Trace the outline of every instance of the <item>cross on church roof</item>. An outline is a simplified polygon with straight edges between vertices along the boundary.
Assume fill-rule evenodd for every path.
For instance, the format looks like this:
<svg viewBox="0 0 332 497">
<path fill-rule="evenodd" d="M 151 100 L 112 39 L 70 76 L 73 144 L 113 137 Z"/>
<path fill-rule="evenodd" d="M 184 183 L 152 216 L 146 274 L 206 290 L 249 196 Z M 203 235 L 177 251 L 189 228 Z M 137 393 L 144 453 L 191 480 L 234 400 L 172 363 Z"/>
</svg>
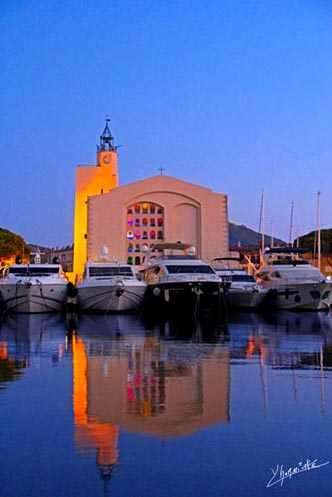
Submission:
<svg viewBox="0 0 332 497">
<path fill-rule="evenodd" d="M 161 176 L 163 174 L 164 168 L 162 165 L 159 169 Z"/>
</svg>

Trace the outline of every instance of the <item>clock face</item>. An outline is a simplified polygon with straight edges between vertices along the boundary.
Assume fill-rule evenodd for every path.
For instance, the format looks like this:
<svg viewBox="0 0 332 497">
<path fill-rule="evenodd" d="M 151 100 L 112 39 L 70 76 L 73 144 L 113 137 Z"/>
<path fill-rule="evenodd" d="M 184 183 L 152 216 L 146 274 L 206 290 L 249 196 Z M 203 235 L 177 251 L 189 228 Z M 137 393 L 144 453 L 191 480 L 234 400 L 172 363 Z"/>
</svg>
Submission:
<svg viewBox="0 0 332 497">
<path fill-rule="evenodd" d="M 110 154 L 106 154 L 103 158 L 103 162 L 106 164 L 110 163 L 111 159 L 111 155 Z"/>
</svg>

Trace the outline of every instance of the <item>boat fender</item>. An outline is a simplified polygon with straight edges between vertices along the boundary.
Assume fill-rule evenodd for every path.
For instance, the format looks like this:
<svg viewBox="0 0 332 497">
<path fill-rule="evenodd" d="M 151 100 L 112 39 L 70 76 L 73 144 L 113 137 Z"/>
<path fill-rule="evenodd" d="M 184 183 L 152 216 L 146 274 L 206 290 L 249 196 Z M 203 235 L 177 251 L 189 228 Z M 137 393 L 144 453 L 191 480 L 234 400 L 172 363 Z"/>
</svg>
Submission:
<svg viewBox="0 0 332 497">
<path fill-rule="evenodd" d="M 124 290 L 124 285 L 122 281 L 118 281 L 116 284 L 116 288 L 115 292 L 117 296 L 118 297 L 119 297 L 123 294 Z"/>
<path fill-rule="evenodd" d="M 22 258 L 19 256 L 18 255 L 15 259 L 15 264 L 22 264 Z"/>
<path fill-rule="evenodd" d="M 77 289 L 73 283 L 72 282 L 68 282 L 67 287 L 67 292 L 69 297 L 72 298 L 76 297 L 77 295 Z"/>
<path fill-rule="evenodd" d="M 161 292 L 161 289 L 159 287 L 155 287 L 153 290 L 153 295 L 157 297 L 160 296 Z"/>
</svg>

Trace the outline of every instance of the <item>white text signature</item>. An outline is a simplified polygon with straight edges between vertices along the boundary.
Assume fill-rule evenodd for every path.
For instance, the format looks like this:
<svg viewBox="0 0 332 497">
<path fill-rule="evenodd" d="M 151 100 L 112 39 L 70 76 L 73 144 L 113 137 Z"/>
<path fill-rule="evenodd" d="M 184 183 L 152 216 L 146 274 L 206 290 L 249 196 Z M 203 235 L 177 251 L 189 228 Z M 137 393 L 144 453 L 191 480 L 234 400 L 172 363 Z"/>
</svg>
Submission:
<svg viewBox="0 0 332 497">
<path fill-rule="evenodd" d="M 279 483 L 282 487 L 285 479 L 290 479 L 294 476 L 304 472 L 313 470 L 329 464 L 329 461 L 319 464 L 317 459 L 312 460 L 308 459 L 304 462 L 299 462 L 296 466 L 285 469 L 283 465 L 277 465 L 275 469 L 271 468 L 272 473 L 272 477 L 267 484 L 267 488 L 271 487 Z"/>
</svg>

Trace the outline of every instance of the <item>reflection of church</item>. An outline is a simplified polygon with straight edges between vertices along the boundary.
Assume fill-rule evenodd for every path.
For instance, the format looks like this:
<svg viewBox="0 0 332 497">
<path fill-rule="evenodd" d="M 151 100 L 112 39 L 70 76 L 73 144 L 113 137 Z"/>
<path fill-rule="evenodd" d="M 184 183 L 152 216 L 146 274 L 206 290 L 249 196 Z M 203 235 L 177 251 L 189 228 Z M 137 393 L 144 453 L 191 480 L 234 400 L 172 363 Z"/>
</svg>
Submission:
<svg viewBox="0 0 332 497">
<path fill-rule="evenodd" d="M 82 274 L 85 260 L 98 258 L 102 245 L 106 244 L 115 258 L 136 265 L 141 263 L 146 249 L 152 244 L 161 240 L 189 242 L 196 246 L 198 255 L 209 263 L 213 257 L 228 255 L 228 229 L 227 196 L 213 191 L 207 188 L 161 174 L 144 179 L 122 186 L 118 186 L 117 152 L 107 118 L 105 128 L 100 138 L 100 144 L 97 148 L 97 166 L 78 166 L 76 172 L 75 212 L 74 219 L 74 275 Z"/>
<path fill-rule="evenodd" d="M 174 344 L 152 337 L 131 336 L 110 342 L 87 337 L 84 341 L 75 336 L 72 343 L 73 350 L 75 439 L 78 449 L 83 451 L 92 446 L 98 449 L 97 462 L 103 473 L 112 473 L 118 463 L 118 450 L 117 445 L 120 426 L 128 431 L 147 434 L 162 439 L 169 437 L 186 435 L 212 424 L 229 422 L 230 368 L 228 352 L 219 347 L 209 348 L 208 352 L 200 357 L 194 357 L 199 352 L 191 350 L 197 344 L 187 344 L 194 358 L 176 358 Z"/>
</svg>

